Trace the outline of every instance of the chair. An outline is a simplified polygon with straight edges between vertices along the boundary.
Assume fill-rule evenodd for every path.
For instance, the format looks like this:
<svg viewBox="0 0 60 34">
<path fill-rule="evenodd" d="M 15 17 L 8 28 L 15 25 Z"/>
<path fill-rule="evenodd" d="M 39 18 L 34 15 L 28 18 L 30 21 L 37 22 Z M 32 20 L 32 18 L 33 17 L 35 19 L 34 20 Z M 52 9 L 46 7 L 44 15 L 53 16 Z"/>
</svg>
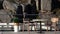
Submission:
<svg viewBox="0 0 60 34">
<path fill-rule="evenodd" d="M 30 21 L 31 24 L 28 25 L 31 26 L 31 30 L 32 30 L 33 26 L 35 31 L 36 31 L 36 27 L 34 27 L 38 24 L 36 22 Z"/>
<path fill-rule="evenodd" d="M 30 23 L 29 19 L 26 19 L 26 17 L 23 21 L 23 32 L 24 30 L 25 26 L 24 28 L 25 24 L 27 24 L 28 29 L 27 29 L 29 32 L 29 21 Z"/>
</svg>

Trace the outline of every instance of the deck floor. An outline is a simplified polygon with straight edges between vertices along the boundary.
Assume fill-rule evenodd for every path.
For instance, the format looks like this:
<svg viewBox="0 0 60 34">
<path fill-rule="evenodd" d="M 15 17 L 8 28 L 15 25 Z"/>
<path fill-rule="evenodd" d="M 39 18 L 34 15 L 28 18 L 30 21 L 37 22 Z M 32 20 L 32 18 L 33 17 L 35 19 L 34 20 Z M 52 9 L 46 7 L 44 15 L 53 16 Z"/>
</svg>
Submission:
<svg viewBox="0 0 60 34">
<path fill-rule="evenodd" d="M 16 32 L 10 31 L 6 32 L 8 31 L 2 31 L 4 32 L 0 31 L 0 34 L 60 34 L 60 31 L 55 31 L 57 32 L 53 31 L 49 31 L 48 32 L 46 31 L 42 31 L 44 32 L 40 33 L 36 31 L 24 32 Z"/>
</svg>

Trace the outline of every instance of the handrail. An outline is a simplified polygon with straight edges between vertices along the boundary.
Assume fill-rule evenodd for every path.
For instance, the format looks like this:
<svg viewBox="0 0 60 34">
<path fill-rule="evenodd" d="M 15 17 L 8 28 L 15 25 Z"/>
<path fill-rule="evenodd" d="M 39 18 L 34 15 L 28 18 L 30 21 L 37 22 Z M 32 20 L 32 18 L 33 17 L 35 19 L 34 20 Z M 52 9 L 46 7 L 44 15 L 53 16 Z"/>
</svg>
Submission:
<svg viewBox="0 0 60 34">
<path fill-rule="evenodd" d="M 0 26 L 6 26 L 8 24 L 6 23 L 0 23 Z M 13 23 L 9 23 L 9 25 L 13 25 Z"/>
</svg>

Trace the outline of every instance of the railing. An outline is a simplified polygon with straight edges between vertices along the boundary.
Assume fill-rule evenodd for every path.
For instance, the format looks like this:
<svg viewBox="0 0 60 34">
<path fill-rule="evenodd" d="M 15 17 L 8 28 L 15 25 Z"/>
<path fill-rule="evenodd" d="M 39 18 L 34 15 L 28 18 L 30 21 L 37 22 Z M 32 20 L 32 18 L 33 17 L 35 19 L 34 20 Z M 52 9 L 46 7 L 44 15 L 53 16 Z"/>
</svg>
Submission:
<svg viewBox="0 0 60 34">
<path fill-rule="evenodd" d="M 9 24 L 5 23 L 0 23 L 0 30 L 15 30 L 14 29 L 14 23 L 7 23 Z M 29 29 L 31 30 L 31 27 L 34 31 L 34 26 L 33 28 L 30 22 L 29 24 L 30 24 L 29 28 L 30 27 Z M 19 30 L 23 29 L 21 27 L 21 25 L 18 26 L 20 27 Z M 28 24 L 25 24 L 25 28 L 26 30 L 27 28 L 26 27 Z M 20 22 L 19 24 L 21 24 Z M 12 29 L 12 28 L 13 28 L 13 29 Z"/>
<path fill-rule="evenodd" d="M 0 22 L 2 23 L 0 23 L 0 27 L 3 27 L 1 26 L 5 27 L 6 26 L 13 27 L 13 25 L 14 24 L 10 23 L 11 18 L 9 19 L 7 20 L 7 16 L 5 15 L 8 15 L 8 17 L 12 15 L 12 16 L 15 15 L 20 15 L 22 14 L 0 14 L 0 19 L 1 17 Z M 40 16 L 40 14 L 25 14 L 25 16 L 28 15 L 35 15 Z M 4 21 L 4 18 L 6 21 L 6 22 L 2 22 L 1 21 L 1 20 Z M 47 28 L 45 25 L 41 28 L 45 28 L 43 27 Z M 2 17 L 3 16 L 5 16 L 5 18 Z M 9 20 L 9 22 L 7 22 L 8 20 Z M 49 19 L 48 17 L 47 19 Z M 22 15 L 22 16 L 23 16 L 24 15 Z M 50 29 L 50 26 L 49 27 Z"/>
</svg>

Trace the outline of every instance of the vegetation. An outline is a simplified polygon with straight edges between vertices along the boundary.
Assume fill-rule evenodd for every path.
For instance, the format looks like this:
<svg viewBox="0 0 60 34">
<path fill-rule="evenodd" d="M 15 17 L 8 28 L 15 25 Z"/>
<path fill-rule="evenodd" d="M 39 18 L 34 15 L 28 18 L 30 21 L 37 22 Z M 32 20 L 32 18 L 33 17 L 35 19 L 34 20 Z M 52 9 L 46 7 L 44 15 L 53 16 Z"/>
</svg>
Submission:
<svg viewBox="0 0 60 34">
<path fill-rule="evenodd" d="M 12 22 L 18 23 L 19 21 L 17 17 L 15 17 L 11 19 L 11 23 Z"/>
</svg>

